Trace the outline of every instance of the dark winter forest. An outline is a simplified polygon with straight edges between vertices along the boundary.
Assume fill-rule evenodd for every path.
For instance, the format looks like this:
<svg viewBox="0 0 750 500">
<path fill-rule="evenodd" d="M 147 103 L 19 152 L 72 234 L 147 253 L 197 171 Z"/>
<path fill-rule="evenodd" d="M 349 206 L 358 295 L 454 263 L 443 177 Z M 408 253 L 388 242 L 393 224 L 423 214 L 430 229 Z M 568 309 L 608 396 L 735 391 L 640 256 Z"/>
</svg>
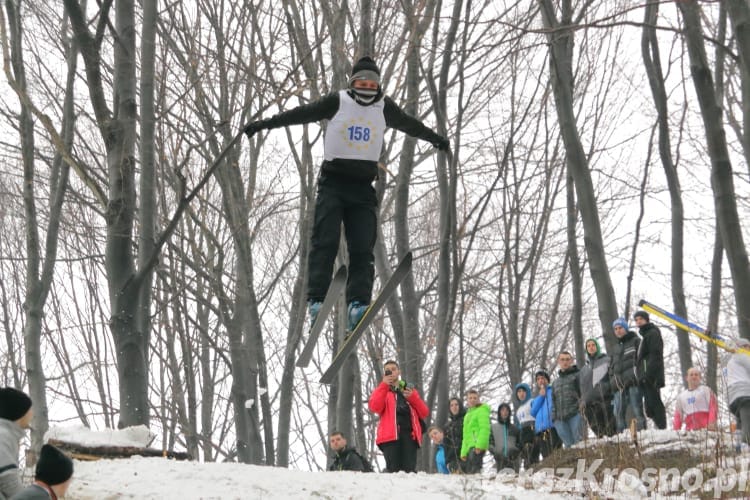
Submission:
<svg viewBox="0 0 750 500">
<path fill-rule="evenodd" d="M 327 435 L 333 428 L 346 432 L 359 450 L 374 451 L 375 416 L 367 410 L 367 397 L 383 375 L 383 361 L 395 358 L 432 410 L 428 423 L 446 421 L 449 398 L 476 387 L 487 401 L 510 400 L 511 388 L 541 368 L 553 369 L 561 348 L 583 359 L 583 340 L 593 335 L 612 347 L 612 320 L 630 316 L 643 298 L 713 330 L 750 338 L 750 271 L 745 241 L 750 209 L 750 6 L 746 0 L 676 1 L 508 0 L 322 0 L 310 1 L 6 0 L 0 9 L 3 74 L 0 84 L 0 384 L 26 389 L 36 406 L 30 447 L 38 450 L 49 425 L 82 424 L 97 429 L 145 424 L 158 435 L 157 448 L 183 450 L 200 460 L 242 462 L 314 470 L 325 468 Z M 316 179 L 322 156 L 323 130 L 318 124 L 266 130 L 231 144 L 244 125 L 344 88 L 356 57 L 370 54 L 380 64 L 384 90 L 404 109 L 450 140 L 452 155 L 392 130 L 387 135 L 377 184 L 381 221 L 376 248 L 376 292 L 404 254 L 414 252 L 413 271 L 384 309 L 332 385 L 317 383 L 345 333 L 343 299 L 324 331 L 308 369 L 294 367 L 308 330 L 305 289 Z M 664 325 L 668 395 L 683 384 L 681 374 L 692 364 L 704 367 L 709 384 L 721 394 L 716 351 Z"/>
</svg>

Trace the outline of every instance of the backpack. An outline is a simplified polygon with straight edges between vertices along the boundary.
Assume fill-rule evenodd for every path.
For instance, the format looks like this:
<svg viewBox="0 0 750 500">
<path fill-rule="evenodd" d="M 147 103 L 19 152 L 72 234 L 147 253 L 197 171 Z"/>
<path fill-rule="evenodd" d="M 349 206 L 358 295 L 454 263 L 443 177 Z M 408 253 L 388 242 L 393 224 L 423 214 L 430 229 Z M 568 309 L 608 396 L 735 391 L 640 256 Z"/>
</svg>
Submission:
<svg viewBox="0 0 750 500">
<path fill-rule="evenodd" d="M 374 472 L 374 470 L 371 464 L 365 457 L 355 450 L 353 450 L 353 454 L 354 452 L 361 460 L 363 464 L 363 472 L 367 473 Z"/>
</svg>

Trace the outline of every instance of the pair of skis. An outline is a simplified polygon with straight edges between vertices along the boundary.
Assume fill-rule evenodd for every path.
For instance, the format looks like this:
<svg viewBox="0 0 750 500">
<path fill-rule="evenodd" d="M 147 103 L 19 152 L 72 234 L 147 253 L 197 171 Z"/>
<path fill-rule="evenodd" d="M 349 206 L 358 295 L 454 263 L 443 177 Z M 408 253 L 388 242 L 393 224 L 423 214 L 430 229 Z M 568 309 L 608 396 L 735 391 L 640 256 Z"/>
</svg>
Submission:
<svg viewBox="0 0 750 500">
<path fill-rule="evenodd" d="M 354 350 L 358 342 L 375 317 L 411 269 L 412 259 L 412 253 L 408 252 L 401 260 L 391 276 L 386 282 L 378 295 L 368 308 L 354 329 L 346 335 L 345 340 L 333 358 L 331 364 L 320 379 L 321 383 L 330 384 L 348 357 Z M 295 365 L 299 367 L 306 367 L 309 363 L 315 346 L 328 316 L 338 298 L 345 287 L 347 279 L 347 270 L 345 266 L 341 266 L 335 274 L 314 323 L 310 329 L 307 342 Z"/>
<path fill-rule="evenodd" d="M 675 314 L 665 310 L 645 300 L 641 300 L 638 305 L 647 312 L 661 318 L 675 326 L 717 346 L 730 352 L 741 352 L 750 356 L 750 349 L 743 347 L 737 347 L 733 339 L 718 334 L 707 330 Z"/>
</svg>

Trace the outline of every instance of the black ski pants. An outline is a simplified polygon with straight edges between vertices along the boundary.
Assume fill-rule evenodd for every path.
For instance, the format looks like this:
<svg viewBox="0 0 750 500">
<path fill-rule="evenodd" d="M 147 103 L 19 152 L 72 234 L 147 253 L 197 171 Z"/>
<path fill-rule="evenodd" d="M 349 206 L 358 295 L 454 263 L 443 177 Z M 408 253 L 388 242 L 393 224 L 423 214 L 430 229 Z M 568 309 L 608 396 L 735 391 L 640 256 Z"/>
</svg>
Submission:
<svg viewBox="0 0 750 500">
<path fill-rule="evenodd" d="M 651 418 L 658 429 L 666 429 L 667 424 L 666 419 L 666 411 L 660 395 L 660 388 L 648 382 L 641 385 L 641 389 L 643 396 L 646 415 Z"/>
<path fill-rule="evenodd" d="M 308 299 L 322 301 L 330 284 L 335 259 L 338 252 L 342 223 L 343 223 L 349 258 L 346 298 L 347 303 L 357 300 L 365 304 L 370 303 L 372 293 L 374 273 L 374 247 L 377 235 L 377 198 L 371 182 L 353 179 L 326 173 L 319 175 L 314 220 L 308 264 Z"/>
<path fill-rule="evenodd" d="M 408 472 L 416 472 L 416 468 L 418 444 L 412 439 L 410 435 L 402 435 L 395 441 L 381 443 L 379 446 L 384 456 L 386 463 L 386 472 L 393 473 L 401 471 Z"/>
</svg>

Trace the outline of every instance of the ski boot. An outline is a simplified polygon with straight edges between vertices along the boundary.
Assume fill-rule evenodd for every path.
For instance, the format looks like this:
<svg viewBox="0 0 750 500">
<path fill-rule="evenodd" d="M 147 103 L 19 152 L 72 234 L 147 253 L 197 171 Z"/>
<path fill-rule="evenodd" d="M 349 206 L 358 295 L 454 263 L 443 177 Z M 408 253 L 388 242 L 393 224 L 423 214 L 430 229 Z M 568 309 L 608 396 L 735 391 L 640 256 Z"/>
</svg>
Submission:
<svg viewBox="0 0 750 500">
<path fill-rule="evenodd" d="M 347 331 L 352 332 L 356 327 L 367 310 L 369 306 L 368 304 L 365 304 L 359 301 L 353 301 L 348 304 L 347 313 Z"/>
<path fill-rule="evenodd" d="M 309 329 L 314 325 L 322 305 L 322 301 L 318 301 L 310 299 L 308 302 L 308 313 L 310 320 Z"/>
</svg>

